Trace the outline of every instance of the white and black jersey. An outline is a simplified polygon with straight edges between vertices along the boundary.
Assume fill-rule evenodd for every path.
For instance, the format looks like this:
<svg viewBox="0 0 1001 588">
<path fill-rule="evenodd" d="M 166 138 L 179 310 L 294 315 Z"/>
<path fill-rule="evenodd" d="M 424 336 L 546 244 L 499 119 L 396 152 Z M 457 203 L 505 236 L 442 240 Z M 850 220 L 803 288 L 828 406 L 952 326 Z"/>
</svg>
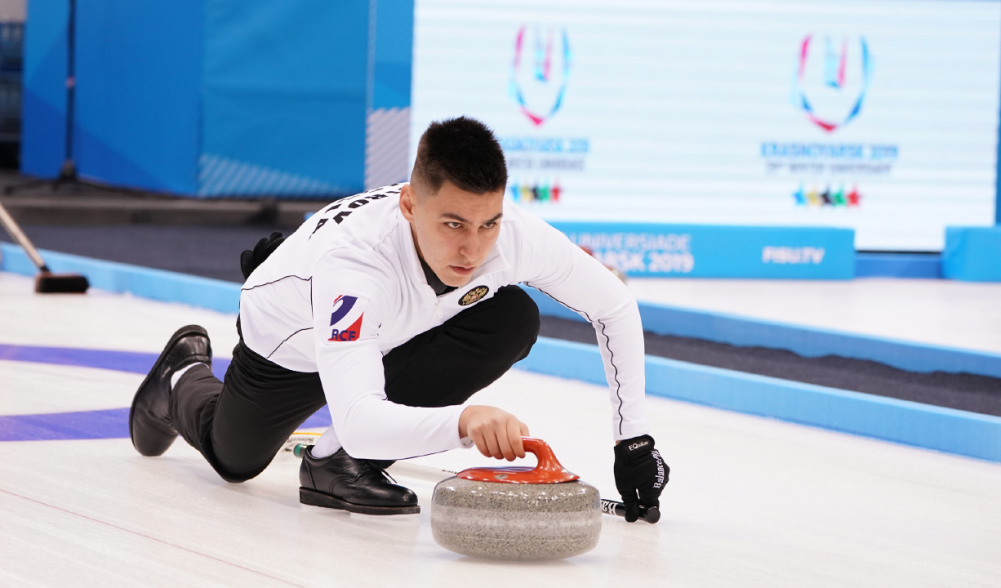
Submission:
<svg viewBox="0 0 1001 588">
<path fill-rule="evenodd" d="M 583 316 L 594 325 L 611 394 L 613 434 L 616 441 L 649 433 L 644 404 L 644 343 L 638 308 L 630 291 L 609 271 L 554 228 L 505 201 L 498 240 L 490 254 L 465 286 L 437 297 L 425 277 L 409 225 L 398 208 L 401 183 L 338 200 L 309 219 L 254 271 L 242 289 L 240 311 L 244 343 L 255 352 L 288 370 L 319 373 L 332 418 L 333 430 L 348 453 L 358 458 L 393 459 L 435 453 L 464 445 L 458 434 L 458 418 L 464 407 L 425 408 L 405 406 L 386 401 L 382 356 L 418 334 L 436 327 L 463 310 L 490 298 L 502 286 L 524 283 L 541 291 Z"/>
</svg>

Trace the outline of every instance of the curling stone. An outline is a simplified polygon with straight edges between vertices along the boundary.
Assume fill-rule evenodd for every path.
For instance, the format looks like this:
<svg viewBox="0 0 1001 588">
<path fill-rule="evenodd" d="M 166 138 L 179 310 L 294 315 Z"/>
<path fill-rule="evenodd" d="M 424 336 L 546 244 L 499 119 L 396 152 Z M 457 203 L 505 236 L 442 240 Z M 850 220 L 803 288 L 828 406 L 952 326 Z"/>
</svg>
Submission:
<svg viewBox="0 0 1001 588">
<path fill-rule="evenodd" d="M 524 437 L 524 449 L 536 455 L 538 462 L 537 467 L 481 468 L 467 469 L 437 484 L 433 494 L 431 509 L 431 525 L 434 540 L 445 548 L 466 555 L 483 558 L 513 560 L 542 560 L 566 558 L 588 552 L 597 545 L 602 525 L 600 496 L 598 490 L 564 468 L 544 441 Z"/>
</svg>

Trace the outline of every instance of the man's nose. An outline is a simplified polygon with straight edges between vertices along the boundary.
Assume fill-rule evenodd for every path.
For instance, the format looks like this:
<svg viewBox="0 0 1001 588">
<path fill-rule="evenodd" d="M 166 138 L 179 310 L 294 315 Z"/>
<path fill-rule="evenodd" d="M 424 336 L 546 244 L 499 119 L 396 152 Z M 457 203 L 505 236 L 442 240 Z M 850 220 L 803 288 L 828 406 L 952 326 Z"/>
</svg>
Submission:
<svg viewBox="0 0 1001 588">
<path fill-rule="evenodd" d="M 478 260 L 483 246 L 483 237 L 479 235 L 479 231 L 469 231 L 460 246 L 460 253 L 467 261 L 474 262 Z"/>
</svg>

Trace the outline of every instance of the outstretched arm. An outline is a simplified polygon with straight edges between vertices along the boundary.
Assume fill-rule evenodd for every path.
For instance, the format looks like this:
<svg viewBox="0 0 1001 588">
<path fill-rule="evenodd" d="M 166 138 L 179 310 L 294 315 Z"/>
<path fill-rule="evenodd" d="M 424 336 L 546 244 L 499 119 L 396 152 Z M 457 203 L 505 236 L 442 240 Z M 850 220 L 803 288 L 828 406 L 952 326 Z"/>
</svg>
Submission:
<svg viewBox="0 0 1001 588">
<path fill-rule="evenodd" d="M 532 272 L 526 282 L 583 317 L 593 324 L 603 361 L 611 398 L 613 434 L 615 441 L 615 480 L 626 509 L 626 520 L 632 522 L 638 519 L 640 506 L 659 507 L 659 497 L 670 473 L 655 447 L 645 409 L 645 357 L 642 325 L 636 301 L 624 284 L 596 260 L 584 252 L 556 230 L 535 218 L 523 218 L 531 237 L 529 250 L 522 260 Z"/>
<path fill-rule="evenodd" d="M 599 262 L 568 240 L 565 236 L 538 219 L 526 218 L 532 238 L 532 251 L 523 252 L 525 264 L 531 272 L 525 282 L 590 321 L 595 330 L 609 388 L 612 407 L 612 434 L 616 441 L 650 433 L 645 408 L 645 368 L 643 331 L 637 304 L 628 288 Z"/>
</svg>

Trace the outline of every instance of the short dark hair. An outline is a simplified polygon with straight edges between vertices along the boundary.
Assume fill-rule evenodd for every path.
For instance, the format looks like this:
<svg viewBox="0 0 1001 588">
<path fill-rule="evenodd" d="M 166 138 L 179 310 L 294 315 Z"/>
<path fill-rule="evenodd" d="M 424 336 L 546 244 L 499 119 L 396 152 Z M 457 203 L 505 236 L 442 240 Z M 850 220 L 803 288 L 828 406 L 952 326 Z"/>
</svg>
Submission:
<svg viewBox="0 0 1001 588">
<path fill-rule="evenodd" d="M 504 190 L 507 182 L 507 170 L 502 148 L 491 130 L 479 120 L 464 116 L 440 121 L 432 122 L 421 137 L 410 182 L 436 193 L 447 180 L 464 191 L 479 194 Z"/>
</svg>

